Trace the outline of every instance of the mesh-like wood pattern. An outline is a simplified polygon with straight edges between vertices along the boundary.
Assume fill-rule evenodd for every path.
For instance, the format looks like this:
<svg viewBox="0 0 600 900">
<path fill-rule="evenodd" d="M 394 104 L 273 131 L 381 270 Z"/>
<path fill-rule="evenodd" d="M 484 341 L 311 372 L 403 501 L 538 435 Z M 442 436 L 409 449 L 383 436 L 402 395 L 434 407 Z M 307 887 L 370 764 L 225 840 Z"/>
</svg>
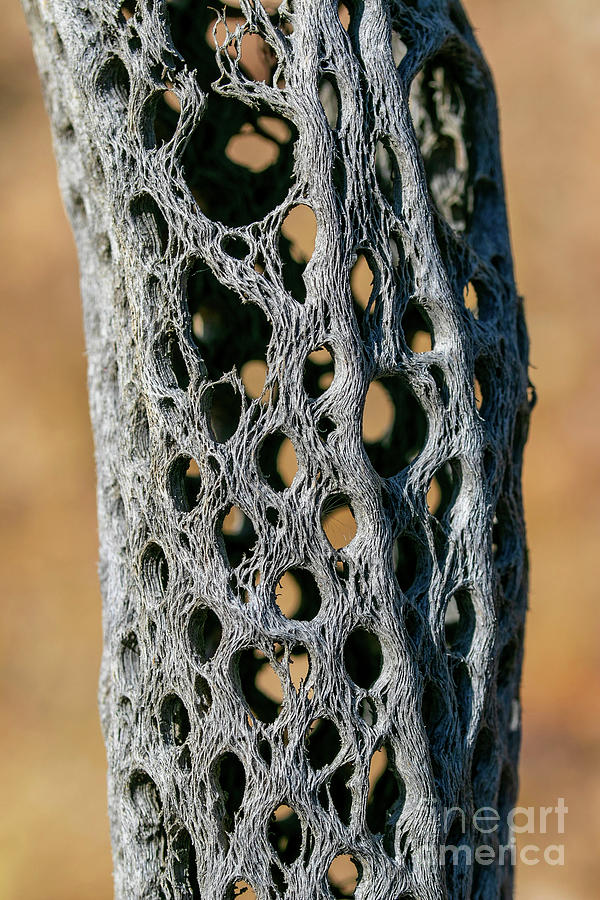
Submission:
<svg viewBox="0 0 600 900">
<path fill-rule="evenodd" d="M 288 0 L 281 5 L 241 0 L 217 13 L 201 0 L 24 0 L 53 129 L 61 186 L 79 248 L 97 468 L 105 647 L 99 698 L 109 760 L 109 798 L 117 898 L 223 900 L 251 887 L 259 898 L 488 898 L 511 895 L 510 866 L 444 866 L 440 846 L 478 841 L 472 828 L 462 837 L 448 807 L 509 809 L 515 798 L 519 734 L 518 694 L 527 576 L 519 475 L 529 413 L 526 333 L 513 279 L 491 78 L 459 3 L 442 0 L 359 0 L 340 9 L 334 0 Z M 363 410 L 375 390 L 390 419 L 374 436 L 363 425 Z M 317 222 L 313 253 L 293 237 L 289 215 Z M 243 165 L 236 154 L 243 142 L 255 142 L 258 163 Z M 294 448 L 298 470 L 290 483 L 280 458 Z M 337 875 L 344 855 L 358 885 Z M 366 296 L 355 286 L 363 275 L 373 283 Z M 336 516 L 349 526 L 333 533 Z"/>
</svg>

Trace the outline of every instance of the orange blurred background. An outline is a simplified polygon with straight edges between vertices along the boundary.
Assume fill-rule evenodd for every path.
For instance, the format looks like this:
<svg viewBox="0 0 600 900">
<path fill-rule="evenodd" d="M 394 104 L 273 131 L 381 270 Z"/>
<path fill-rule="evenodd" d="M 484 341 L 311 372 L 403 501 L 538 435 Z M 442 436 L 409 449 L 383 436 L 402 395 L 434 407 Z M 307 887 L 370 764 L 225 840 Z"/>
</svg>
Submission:
<svg viewBox="0 0 600 900">
<path fill-rule="evenodd" d="M 110 852 L 105 804 L 105 759 L 95 704 L 100 650 L 100 603 L 96 569 L 95 489 L 76 258 L 72 238 L 59 198 L 47 122 L 23 16 L 16 0 L 9 0 L 0 35 L 0 94 L 1 266 L 4 280 L 0 359 L 0 518 L 2 607 L 0 641 L 1 782 L 0 897 L 11 900 L 107 900 L 112 896 Z M 600 611 L 597 562 L 600 555 L 600 420 L 597 397 L 600 380 L 600 253 L 597 218 L 600 201 L 598 86 L 600 79 L 600 6 L 593 0 L 467 0 L 467 8 L 495 74 L 502 116 L 504 160 L 519 288 L 526 297 L 535 381 L 539 395 L 526 457 L 526 504 L 532 564 L 532 585 L 523 691 L 522 805 L 553 806 L 562 795 L 568 807 L 565 835 L 530 839 L 542 844 L 565 841 L 565 867 L 520 865 L 517 875 L 517 900 L 593 900 L 600 877 Z"/>
</svg>

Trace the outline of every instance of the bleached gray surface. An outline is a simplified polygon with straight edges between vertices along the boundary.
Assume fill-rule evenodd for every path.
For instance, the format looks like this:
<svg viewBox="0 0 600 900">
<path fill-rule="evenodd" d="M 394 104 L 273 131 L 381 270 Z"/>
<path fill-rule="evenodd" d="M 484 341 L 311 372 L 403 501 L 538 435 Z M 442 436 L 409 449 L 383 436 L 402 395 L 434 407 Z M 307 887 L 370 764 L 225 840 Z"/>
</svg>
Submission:
<svg viewBox="0 0 600 900">
<path fill-rule="evenodd" d="M 439 867 L 439 846 L 458 841 L 444 832 L 444 807 L 496 806 L 505 813 L 515 798 L 519 736 L 518 689 L 526 595 L 526 557 L 519 473 L 528 420 L 527 341 L 513 279 L 498 148 L 495 100 L 490 77 L 458 2 L 366 0 L 355 5 L 347 34 L 332 0 L 297 0 L 270 19 L 259 3 L 241 2 L 248 29 L 263 36 L 272 51 L 272 83 L 253 81 L 224 47 L 218 86 L 209 87 L 205 3 L 141 0 L 128 21 L 111 0 L 24 0 L 53 130 L 61 188 L 79 248 L 97 468 L 104 640 L 100 704 L 109 762 L 109 801 L 117 898 L 225 898 L 245 878 L 261 897 L 330 898 L 326 871 L 337 853 L 351 853 L 363 871 L 356 898 L 510 897 L 510 867 Z M 253 115 L 251 106 L 288 122 L 293 138 L 272 169 L 254 179 L 223 157 L 228 116 Z M 398 429 L 366 454 L 361 434 L 362 407 L 371 380 L 393 376 Z M 202 292 L 230 288 L 223 345 L 193 342 L 190 271 Z M 292 566 L 311 572 L 319 588 L 321 609 L 311 621 L 287 620 L 275 602 L 276 583 Z M 276 492 L 265 480 L 256 459 L 264 437 L 279 429 L 293 441 L 300 469 L 290 489 Z M 301 280 L 279 231 L 287 211 L 299 202 L 313 208 L 318 226 L 315 251 Z M 246 648 L 258 648 L 273 665 L 283 685 L 283 706 L 250 712 Z M 330 546 L 319 521 L 323 505 L 339 493 L 349 498 L 357 523 L 357 536 L 339 553 Z M 302 849 L 295 861 L 282 864 L 268 831 L 271 814 L 282 802 L 294 808 L 302 827 Z M 258 535 L 232 575 L 220 527 L 230 505 L 241 507 Z M 339 752 L 321 768 L 312 768 L 306 750 L 306 730 L 318 716 L 330 719 L 339 733 Z M 324 344 L 335 358 L 332 385 L 315 399 L 303 389 L 306 355 Z M 376 635 L 384 655 L 381 673 L 367 690 L 349 679 L 376 664 L 372 642 L 353 665 L 346 640 L 359 626 Z M 268 398 L 250 400 L 239 377 L 240 360 L 254 359 L 267 334 Z M 360 251 L 376 270 L 372 306 L 365 314 L 352 303 L 349 275 Z M 386 796 L 367 799 L 370 757 L 386 745 L 394 804 L 386 810 Z M 233 408 L 213 409 L 213 383 L 230 383 L 243 409 L 231 439 L 217 440 Z M 226 795 L 223 753 L 235 754 L 245 770 L 245 790 L 237 813 Z M 431 352 L 412 352 L 406 315 L 408 299 L 434 334 Z M 309 652 L 310 674 L 298 691 L 291 682 L 290 662 L 299 644 Z M 425 505 L 428 486 L 438 472 L 444 509 L 433 517 Z M 185 500 L 183 473 L 188 456 L 200 466 L 193 496 Z M 341 769 L 353 800 L 348 816 L 332 787 Z M 201 615 L 212 609 L 223 631 L 215 651 Z M 170 85 L 182 104 L 179 121 L 158 105 Z M 459 597 L 458 635 L 444 625 L 448 603 Z M 247 254 L 241 260 L 227 252 L 226 235 L 244 238 Z M 478 318 L 463 303 L 463 289 L 473 281 L 479 301 Z M 478 412 L 473 389 L 475 372 L 485 399 Z M 416 552 L 416 577 L 409 577 L 409 548 Z M 292 273 L 291 293 L 282 282 L 286 265 Z M 364 816 L 383 824 L 372 834 Z M 253 221 L 252 201 L 265 211 Z M 335 87 L 323 90 L 323 72 Z"/>
</svg>

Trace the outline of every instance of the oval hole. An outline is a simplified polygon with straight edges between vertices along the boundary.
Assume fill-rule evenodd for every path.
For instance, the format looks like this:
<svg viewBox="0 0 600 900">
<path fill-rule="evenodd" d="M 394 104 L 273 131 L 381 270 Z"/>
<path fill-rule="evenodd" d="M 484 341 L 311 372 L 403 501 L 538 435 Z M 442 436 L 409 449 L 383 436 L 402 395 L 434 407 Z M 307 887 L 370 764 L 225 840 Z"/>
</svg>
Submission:
<svg viewBox="0 0 600 900">
<path fill-rule="evenodd" d="M 176 386 L 183 390 L 187 389 L 190 382 L 190 378 L 186 363 L 182 353 L 178 338 L 175 333 L 171 332 L 163 339 L 162 345 L 159 351 L 160 355 L 167 363 L 168 368 L 165 374 L 168 380 L 168 386 Z"/>
<path fill-rule="evenodd" d="M 281 431 L 275 431 L 267 435 L 260 444 L 258 452 L 258 463 L 262 476 L 272 489 L 276 491 L 282 491 L 290 487 L 298 469 L 298 463 L 294 447 L 290 439 Z"/>
<path fill-rule="evenodd" d="M 520 632 L 509 640 L 503 648 L 500 654 L 498 665 L 498 686 L 499 690 L 504 691 L 511 686 L 517 674 L 520 662 L 522 642 L 522 633 Z"/>
<path fill-rule="evenodd" d="M 143 258 L 148 259 L 152 257 L 161 257 L 165 254 L 168 242 L 168 228 L 165 218 L 153 197 L 147 193 L 141 193 L 132 199 L 130 206 L 130 215 L 135 237 L 138 242 L 139 249 Z"/>
<path fill-rule="evenodd" d="M 130 687 L 135 687 L 139 678 L 140 664 L 140 650 L 138 638 L 135 632 L 131 632 L 121 640 L 121 667 L 125 684 Z"/>
<path fill-rule="evenodd" d="M 327 389 L 333 381 L 334 373 L 334 359 L 328 347 L 322 347 L 311 352 L 307 358 L 304 369 L 304 387 L 309 397 L 315 399 L 321 396 Z"/>
<path fill-rule="evenodd" d="M 327 498 L 323 504 L 321 511 L 321 524 L 328 541 L 335 550 L 343 549 L 353 540 L 357 532 L 357 524 L 348 496 L 341 494 L 335 494 Z"/>
<path fill-rule="evenodd" d="M 307 649 L 303 646 L 298 644 L 293 647 L 289 655 L 289 668 L 290 680 L 296 692 L 298 694 L 308 679 L 310 671 L 310 658 Z"/>
<path fill-rule="evenodd" d="M 392 30 L 391 40 L 392 57 L 397 68 L 407 52 L 407 47 L 400 35 L 396 30 Z"/>
<path fill-rule="evenodd" d="M 261 360 L 251 360 L 242 366 L 240 373 L 247 395 L 253 399 L 259 398 L 263 393 L 264 385 L 268 369 L 265 361 Z"/>
<path fill-rule="evenodd" d="M 200 487 L 200 472 L 197 462 L 189 456 L 180 456 L 173 463 L 170 470 L 170 489 L 176 508 L 183 512 L 189 512 L 198 504 Z"/>
<path fill-rule="evenodd" d="M 372 312 L 374 308 L 375 280 L 374 272 L 375 268 L 374 263 L 372 259 L 368 259 L 365 253 L 359 253 L 356 262 L 351 270 L 350 277 L 350 284 L 353 297 L 355 301 L 362 310 Z"/>
<path fill-rule="evenodd" d="M 380 140 L 376 143 L 375 158 L 375 172 L 378 186 L 382 195 L 395 212 L 399 212 L 401 208 L 401 186 L 400 173 L 396 159 L 390 147 L 385 143 Z"/>
<path fill-rule="evenodd" d="M 302 846 L 302 830 L 300 820 L 292 808 L 285 803 L 275 809 L 269 821 L 268 835 L 270 843 L 283 865 L 290 865 L 299 857 Z"/>
<path fill-rule="evenodd" d="M 129 787 L 131 799 L 134 807 L 141 822 L 147 828 L 156 828 L 162 821 L 162 803 L 157 786 L 147 773 L 141 770 L 133 773 L 130 780 Z"/>
<path fill-rule="evenodd" d="M 125 65 L 119 57 L 113 55 L 104 65 L 99 74 L 97 82 L 97 88 L 99 95 L 106 103 L 107 107 L 115 117 L 123 117 L 128 105 L 130 90 L 130 77 Z"/>
<path fill-rule="evenodd" d="M 421 452 L 427 437 L 427 417 L 407 381 L 402 376 L 393 376 L 386 378 L 378 379 L 377 383 L 383 386 L 391 401 L 394 411 L 393 424 L 381 441 L 365 443 L 365 450 L 372 465 L 379 475 L 385 478 L 394 476 L 413 460 Z"/>
<path fill-rule="evenodd" d="M 123 20 L 123 21 L 127 21 L 135 15 L 137 3 L 136 0 L 128 0 L 128 2 L 124 3 L 120 6 L 119 13 Z"/>
<path fill-rule="evenodd" d="M 369 779 L 369 789 L 366 812 L 367 825 L 372 834 L 384 834 L 384 849 L 392 858 L 395 854 L 394 845 L 394 838 L 395 828 L 405 800 L 405 786 L 394 766 L 394 757 L 390 745 L 386 743 L 373 753 L 370 764 Z"/>
<path fill-rule="evenodd" d="M 358 711 L 360 716 L 367 725 L 374 726 L 377 721 L 377 711 L 374 703 L 369 697 L 363 697 L 358 704 Z"/>
<path fill-rule="evenodd" d="M 305 745 L 309 761 L 313 769 L 318 770 L 332 763 L 341 749 L 341 740 L 338 728 L 332 720 L 325 718 L 317 718 L 311 722 L 305 736 Z"/>
<path fill-rule="evenodd" d="M 257 536 L 252 522 L 238 506 L 231 506 L 224 516 L 221 527 L 221 533 L 224 545 L 226 560 L 232 568 L 236 568 L 254 552 Z"/>
<path fill-rule="evenodd" d="M 422 307 L 415 303 L 409 302 L 402 319 L 402 327 L 405 338 L 407 344 L 414 353 L 420 353 L 432 351 L 434 345 L 433 334 L 433 329 Z"/>
<path fill-rule="evenodd" d="M 152 149 L 156 146 L 162 145 L 172 140 L 176 132 L 180 117 L 181 109 L 181 104 L 177 95 L 173 90 L 167 89 L 150 98 L 148 104 L 152 111 L 148 119 L 146 127 L 145 140 L 146 149 Z"/>
<path fill-rule="evenodd" d="M 264 739 L 259 742 L 258 747 L 258 751 L 261 757 L 267 766 L 270 767 L 272 760 L 272 751 L 271 746 L 268 740 Z"/>
<path fill-rule="evenodd" d="M 306 296 L 306 287 L 302 276 L 305 268 L 314 253 L 317 230 L 317 224 L 315 215 L 312 209 L 304 204 L 299 204 L 289 210 L 282 223 L 279 244 L 279 250 L 282 263 L 282 275 L 284 286 L 289 293 L 299 302 L 303 302 Z"/>
<path fill-rule="evenodd" d="M 335 771 L 331 778 L 328 787 L 328 791 L 333 806 L 340 820 L 347 827 L 350 823 L 352 807 L 352 794 L 349 785 L 350 781 L 354 775 L 354 767 L 352 763 L 346 763 Z"/>
<path fill-rule="evenodd" d="M 236 433 L 241 414 L 241 397 L 235 388 L 226 381 L 213 386 L 211 393 L 210 418 L 210 425 L 213 436 L 218 442 L 223 443 L 229 440 Z"/>
<path fill-rule="evenodd" d="M 321 598 L 319 590 L 313 575 L 306 570 L 293 568 L 284 572 L 277 583 L 275 590 L 275 601 L 281 612 L 286 618 L 302 621 L 310 621 L 318 614 L 321 604 Z"/>
<path fill-rule="evenodd" d="M 169 577 L 169 571 L 167 561 L 164 552 L 157 542 L 150 542 L 143 551 L 141 559 L 141 574 L 144 590 L 147 596 L 151 599 L 158 601 L 162 599 L 168 587 Z"/>
<path fill-rule="evenodd" d="M 192 650 L 197 659 L 203 664 L 209 661 L 214 655 L 221 641 L 222 635 L 222 628 L 219 618 L 213 610 L 205 606 L 201 606 L 194 611 L 189 619 L 188 633 Z"/>
<path fill-rule="evenodd" d="M 410 604 L 406 604 L 403 611 L 403 620 L 406 631 L 413 645 L 414 649 L 418 651 L 422 641 L 425 628 L 424 622 L 419 612 Z"/>
<path fill-rule="evenodd" d="M 380 642 L 376 635 L 362 627 L 358 627 L 352 631 L 345 643 L 343 654 L 346 671 L 354 683 L 359 687 L 369 689 L 380 675 L 383 664 L 383 655 Z"/>
<path fill-rule="evenodd" d="M 419 558 L 418 551 L 418 544 L 415 538 L 405 533 L 398 536 L 394 542 L 393 547 L 393 562 L 395 575 L 400 588 L 404 593 L 408 592 L 414 583 L 417 575 Z"/>
<path fill-rule="evenodd" d="M 178 758 L 177 762 L 180 770 L 185 774 L 189 774 L 192 768 L 191 753 L 189 747 L 184 747 Z"/>
<path fill-rule="evenodd" d="M 246 778 L 244 766 L 236 754 L 232 752 L 226 752 L 216 760 L 214 768 L 215 776 L 218 783 L 220 796 L 224 812 L 222 825 L 226 832 L 233 831 L 235 817 L 241 808 L 245 792 Z"/>
<path fill-rule="evenodd" d="M 338 898 L 354 898 L 356 890 L 360 881 L 362 873 L 362 868 L 355 858 L 347 853 L 336 855 L 328 869 L 327 878 L 333 897 Z"/>
<path fill-rule="evenodd" d="M 322 416 L 317 423 L 317 432 L 320 439 L 324 442 L 326 442 L 330 434 L 334 432 L 336 428 L 336 424 L 330 417 Z"/>
<path fill-rule="evenodd" d="M 430 483 L 427 493 L 427 506 L 430 514 L 440 521 L 448 514 L 457 496 L 460 485 L 460 467 L 457 460 L 452 460 L 447 462 L 437 470 Z"/>
<path fill-rule="evenodd" d="M 196 853 L 190 834 L 184 827 L 180 826 L 176 834 L 171 840 L 171 854 L 174 885 L 178 888 L 179 897 L 188 897 L 192 900 L 198 900 L 199 894 Z"/>
<path fill-rule="evenodd" d="M 240 652 L 238 659 L 238 672 L 243 695 L 255 718 L 267 724 L 273 723 L 278 716 L 283 700 L 283 691 L 280 678 L 263 652 L 255 648 L 248 648 Z"/>
<path fill-rule="evenodd" d="M 235 234 L 225 235 L 221 242 L 221 247 L 226 254 L 238 260 L 244 259 L 250 253 L 250 248 L 246 240 L 238 235 Z"/>
<path fill-rule="evenodd" d="M 473 701 L 473 687 L 469 669 L 463 658 L 458 662 L 451 657 L 452 663 L 451 669 L 459 721 L 464 735 L 467 733 L 470 724 Z"/>
<path fill-rule="evenodd" d="M 394 424 L 395 412 L 393 403 L 389 394 L 379 381 L 373 381 L 369 386 L 365 400 L 363 413 L 362 428 L 363 440 L 367 443 L 385 442 L 390 437 Z"/>
<path fill-rule="evenodd" d="M 339 120 L 340 104 L 338 95 L 338 91 L 331 77 L 323 77 L 320 82 L 319 87 L 319 99 L 330 127 L 333 130 L 337 129 Z"/>
<path fill-rule="evenodd" d="M 204 715 L 209 711 L 212 703 L 212 693 L 208 681 L 201 675 L 197 675 L 195 679 L 194 686 L 196 697 L 196 705 L 199 712 Z"/>
<path fill-rule="evenodd" d="M 188 712 L 183 702 L 179 696 L 173 693 L 166 696 L 163 700 L 161 705 L 159 718 L 160 732 L 164 743 L 174 746 L 181 746 L 186 740 L 190 731 L 190 721 Z"/>
<path fill-rule="evenodd" d="M 182 147 L 182 172 L 190 190 L 211 219 L 217 219 L 229 227 L 238 227 L 261 219 L 286 200 L 293 172 L 293 142 L 288 139 L 294 130 L 287 122 L 278 127 L 279 118 L 254 94 L 252 108 L 229 94 L 223 96 L 210 87 L 220 77 L 213 28 L 217 24 L 217 41 L 220 47 L 226 41 L 226 32 L 211 4 L 170 2 L 165 7 L 169 22 L 170 38 L 184 60 L 204 98 L 205 110 Z M 241 36 L 242 52 L 237 62 L 245 78 L 270 84 L 275 74 L 274 55 L 260 34 L 245 32 Z M 229 28 L 246 27 L 237 2 L 227 8 Z M 221 57 L 237 55 L 233 41 L 221 51 Z M 264 9 L 270 16 L 275 4 L 270 3 Z M 259 171 L 270 160 L 272 165 Z"/>
<path fill-rule="evenodd" d="M 299 204 L 290 208 L 283 221 L 281 227 L 281 232 L 290 245 L 290 256 L 298 263 L 307 264 L 314 254 L 317 231 L 317 221 L 313 210 L 305 204 Z"/>
<path fill-rule="evenodd" d="M 348 31 L 350 24 L 350 13 L 347 5 L 343 3 L 338 3 L 338 14 L 340 22 L 345 31 Z"/>
<path fill-rule="evenodd" d="M 141 398 L 136 404 L 133 416 L 133 424 L 132 433 L 134 448 L 141 456 L 146 456 L 150 448 L 150 428 L 146 405 Z"/>
<path fill-rule="evenodd" d="M 474 397 L 477 410 L 481 411 L 483 404 L 484 400 L 481 385 L 477 377 L 475 377 L 473 385 Z"/>
<path fill-rule="evenodd" d="M 227 372 L 234 368 L 241 372 L 249 361 L 264 362 L 271 334 L 271 327 L 265 315 L 258 305 L 252 302 L 243 303 L 238 294 L 221 283 L 203 261 L 199 259 L 195 261 L 187 276 L 186 287 L 186 297 L 193 339 L 201 357 L 210 380 L 216 382 Z"/>
<path fill-rule="evenodd" d="M 471 645 L 475 630 L 476 621 L 475 612 L 471 597 L 468 591 L 463 589 L 456 592 L 450 599 L 446 609 L 444 626 L 446 647 L 449 651 L 467 655 Z"/>
</svg>

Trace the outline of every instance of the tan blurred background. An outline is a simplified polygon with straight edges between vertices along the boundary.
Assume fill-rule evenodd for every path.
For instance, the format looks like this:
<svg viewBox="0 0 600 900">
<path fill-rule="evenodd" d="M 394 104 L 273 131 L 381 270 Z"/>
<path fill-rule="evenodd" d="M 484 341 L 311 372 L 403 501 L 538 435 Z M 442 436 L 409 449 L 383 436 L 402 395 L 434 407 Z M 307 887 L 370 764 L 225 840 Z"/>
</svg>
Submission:
<svg viewBox="0 0 600 900">
<path fill-rule="evenodd" d="M 10 900 L 110 900 L 111 867 L 105 806 L 104 759 L 95 699 L 100 647 L 100 603 L 96 572 L 96 529 L 92 447 L 87 408 L 84 352 L 74 246 L 58 195 L 49 133 L 25 26 L 17 0 L 8 0 L 0 34 L 0 122 L 2 316 L 0 334 L 0 515 L 2 618 L 0 637 L 0 898 Z M 600 250 L 598 218 L 600 203 L 598 88 L 600 81 L 600 8 L 596 0 L 467 0 L 467 7 L 495 73 L 502 116 L 504 157 L 519 287 L 526 296 L 535 380 L 539 395 L 526 461 L 526 500 L 533 573 L 525 674 L 521 804 L 553 806 L 561 795 L 567 802 L 565 867 L 521 866 L 518 872 L 518 900 L 593 900 L 600 877 L 600 648 L 600 611 L 597 562 L 600 555 L 600 421 L 598 403 L 600 372 Z M 538 843 L 559 840 L 550 834 Z"/>
</svg>

